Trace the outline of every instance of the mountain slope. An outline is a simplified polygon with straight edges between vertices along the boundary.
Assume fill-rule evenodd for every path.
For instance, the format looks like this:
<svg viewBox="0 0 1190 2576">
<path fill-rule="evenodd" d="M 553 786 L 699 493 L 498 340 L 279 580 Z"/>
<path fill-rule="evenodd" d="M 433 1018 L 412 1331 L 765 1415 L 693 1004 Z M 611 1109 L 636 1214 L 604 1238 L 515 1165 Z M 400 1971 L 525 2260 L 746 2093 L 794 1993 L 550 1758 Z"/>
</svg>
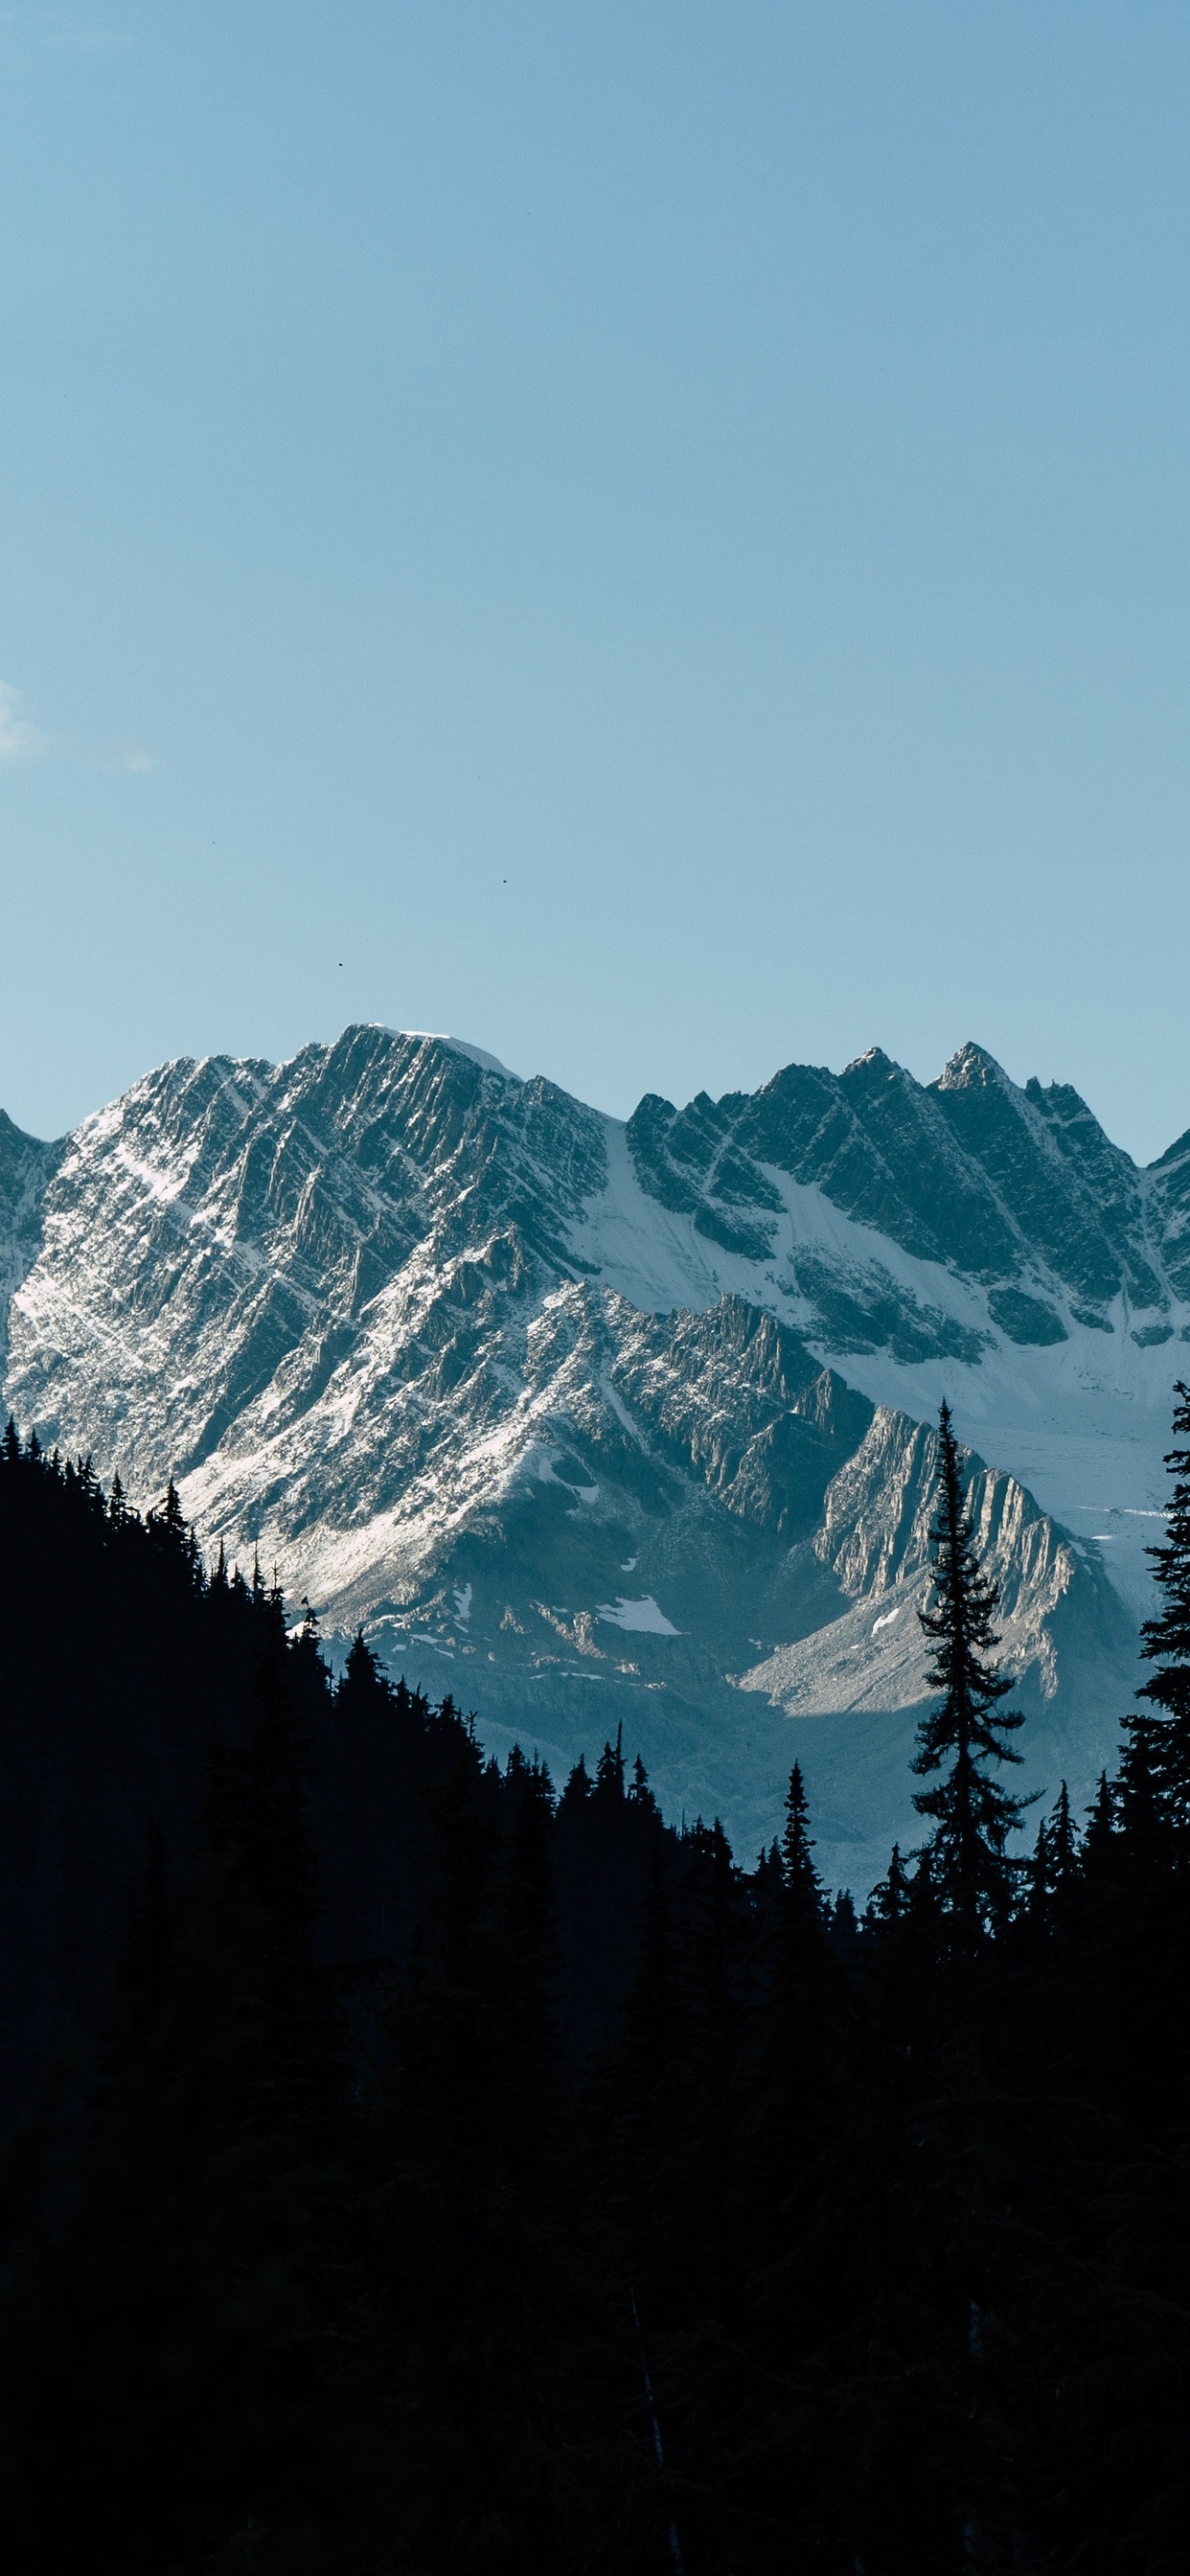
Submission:
<svg viewBox="0 0 1190 2576">
<path fill-rule="evenodd" d="M 392 1661 L 473 1703 L 496 1741 L 526 1734 L 561 1763 L 624 1723 L 672 1806 L 718 1810 L 749 1841 L 770 1832 L 793 1750 L 820 1785 L 822 1858 L 856 1877 L 909 1820 L 903 1756 L 926 1685 L 913 1608 L 924 1586 L 935 1407 L 948 1393 L 961 1434 L 978 1450 L 976 1505 L 1005 1597 L 1005 1647 L 1029 1712 L 1030 1775 L 1083 1793 L 1112 1744 L 1129 1691 L 1178 1342 L 1190 1334 L 1190 1143 L 1140 1173 L 1067 1089 L 1019 1088 L 970 1046 L 926 1089 L 875 1051 L 839 1075 L 792 1066 L 753 1096 L 643 1103 L 626 1126 L 453 1042 L 360 1027 L 281 1066 L 216 1059 L 163 1066 L 53 1149 L 0 1129 L 0 1210 L 9 1287 L 6 1401 L 47 1440 L 84 1448 L 146 1501 L 175 1473 L 206 1542 L 261 1555 L 342 1634 L 365 1620 Z"/>
</svg>

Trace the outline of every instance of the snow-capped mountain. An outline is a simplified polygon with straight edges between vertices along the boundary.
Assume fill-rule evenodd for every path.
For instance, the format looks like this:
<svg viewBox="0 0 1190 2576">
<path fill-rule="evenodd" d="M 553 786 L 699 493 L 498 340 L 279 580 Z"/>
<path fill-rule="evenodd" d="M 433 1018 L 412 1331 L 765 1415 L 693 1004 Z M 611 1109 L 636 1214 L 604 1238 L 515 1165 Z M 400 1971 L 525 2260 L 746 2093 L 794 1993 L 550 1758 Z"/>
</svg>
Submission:
<svg viewBox="0 0 1190 2576">
<path fill-rule="evenodd" d="M 1020 1681 L 1030 1782 L 1083 1794 L 1113 1747 L 1135 1677 L 1135 1626 L 1149 1591 L 1143 1547 L 1160 1531 L 1171 1388 L 1190 1329 L 1190 1137 L 1141 1172 L 1068 1088 L 1017 1087 L 975 1046 L 925 1088 L 875 1050 L 839 1074 L 791 1066 L 753 1095 L 643 1102 L 625 1126 L 457 1041 L 357 1027 L 282 1066 L 214 1059 L 165 1065 L 53 1147 L 0 1122 L 0 1280 L 7 1312 L 6 1403 L 148 1501 L 173 1473 L 207 1544 L 277 1565 L 291 1595 L 315 1601 L 331 1634 L 365 1623 L 391 1662 L 476 1707 L 489 1738 L 535 1743 L 560 1767 L 622 1725 L 673 1809 L 719 1811 L 746 1847 L 772 1831 L 793 1753 L 808 1773 L 827 1873 L 860 1886 L 911 1822 L 906 1757 L 927 1684 L 915 1608 L 926 1587 L 937 1402 L 946 1393 L 973 1458 L 980 1535 L 1002 1585 L 1005 1652 Z"/>
</svg>

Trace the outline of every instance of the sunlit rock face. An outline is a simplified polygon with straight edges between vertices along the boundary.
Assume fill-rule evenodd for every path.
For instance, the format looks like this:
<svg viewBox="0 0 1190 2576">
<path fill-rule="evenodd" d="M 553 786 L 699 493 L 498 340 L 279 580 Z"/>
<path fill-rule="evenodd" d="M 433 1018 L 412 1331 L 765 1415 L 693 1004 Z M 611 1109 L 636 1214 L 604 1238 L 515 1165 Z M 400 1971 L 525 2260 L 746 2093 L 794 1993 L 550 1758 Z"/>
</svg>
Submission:
<svg viewBox="0 0 1190 2576">
<path fill-rule="evenodd" d="M 624 1725 L 673 1811 L 720 1813 L 747 1846 L 771 1833 L 795 1752 L 817 1792 L 823 1865 L 856 1885 L 912 1822 L 906 1757 L 929 1684 L 916 1611 L 927 1589 L 937 1403 L 946 1394 L 970 1451 L 976 1526 L 1002 1589 L 1004 1654 L 1019 1683 L 1029 1784 L 1084 1794 L 1113 1745 L 1135 1676 L 1134 1624 L 1147 1605 L 1146 1545 L 1159 1535 L 1171 1390 L 1190 1331 L 1190 1139 L 1143 1172 L 1109 1141 L 1074 1091 L 1015 1086 L 982 1050 L 968 1045 L 925 1087 L 875 1050 L 838 1074 L 792 1065 L 753 1095 L 643 1102 L 626 1126 L 457 1042 L 359 1026 L 283 1065 L 218 1059 L 164 1065 L 57 1145 L 40 1145 L 0 1118 L 0 1282 L 7 1404 L 48 1443 L 85 1451 L 145 1503 L 174 1475 L 205 1546 L 276 1567 L 292 1597 L 314 1601 L 332 1640 L 363 1623 L 392 1664 L 473 1706 L 495 1745 L 522 1737 L 562 1766 Z"/>
</svg>

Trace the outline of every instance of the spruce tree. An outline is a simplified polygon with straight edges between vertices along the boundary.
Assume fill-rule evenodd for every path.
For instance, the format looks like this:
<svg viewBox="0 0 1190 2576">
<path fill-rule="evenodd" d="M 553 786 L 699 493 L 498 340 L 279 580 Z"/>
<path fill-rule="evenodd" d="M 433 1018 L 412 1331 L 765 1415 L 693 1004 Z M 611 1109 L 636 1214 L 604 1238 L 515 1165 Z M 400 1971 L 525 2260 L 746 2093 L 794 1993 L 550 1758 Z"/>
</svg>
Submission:
<svg viewBox="0 0 1190 2576">
<path fill-rule="evenodd" d="M 1111 1875 L 1118 1837 L 1116 1794 L 1104 1770 L 1100 1775 L 1095 1798 L 1087 1813 L 1087 1822 L 1080 1855 L 1082 1875 L 1089 1886 L 1098 1890 Z"/>
<path fill-rule="evenodd" d="M 1040 1822 L 1031 1868 L 1027 1910 L 1032 1921 L 1045 1929 L 1053 1929 L 1066 1912 L 1080 1872 L 1077 1839 L 1071 1815 L 1067 1783 L 1063 1779 L 1057 1801 L 1049 1817 Z"/>
<path fill-rule="evenodd" d="M 1133 1879 L 1146 1880 L 1160 1864 L 1167 1851 L 1171 1801 L 1169 1794 L 1169 1738 L 1165 1724 L 1148 1713 L 1131 1715 L 1125 1722 L 1126 1737 L 1115 1786 L 1122 1856 Z"/>
<path fill-rule="evenodd" d="M 998 1710 L 1011 1685 L 990 1660 L 999 1641 L 992 1627 L 999 1587 L 980 1570 L 948 1404 L 942 1402 L 939 1433 L 939 1507 L 930 1535 L 935 1551 L 932 1602 L 917 1615 L 935 1650 L 928 1681 L 945 1694 L 940 1705 L 921 1721 L 913 1770 L 921 1778 L 950 1767 L 938 1784 L 914 1795 L 914 1805 L 936 1828 L 926 1848 L 936 1900 L 962 1946 L 971 1947 L 985 1930 L 1002 1928 L 1012 1911 L 1015 1868 L 1005 1848 L 1027 1802 L 1009 1795 L 988 1772 L 988 1764 L 1018 1763 L 1021 1757 L 1004 1739 L 1024 1718 Z"/>
<path fill-rule="evenodd" d="M 1156 1711 L 1150 1743 L 1156 1766 L 1159 1795 L 1169 1821 L 1181 1835 L 1190 1830 L 1190 1447 L 1179 1445 L 1166 1454 L 1165 1464 L 1174 1483 L 1165 1542 L 1148 1550 L 1154 1561 L 1154 1579 L 1164 1594 L 1164 1608 L 1141 1625 L 1142 1655 L 1160 1667 L 1138 1693 Z M 1190 1386 L 1180 1380 L 1175 1386 L 1174 1434 L 1190 1438 Z"/>
<path fill-rule="evenodd" d="M 593 1785 L 587 1772 L 584 1758 L 581 1752 L 569 1775 L 562 1796 L 562 1808 L 569 1812 L 580 1808 L 591 1797 Z"/>
<path fill-rule="evenodd" d="M 595 1783 L 596 1794 L 618 1805 L 623 1802 L 625 1794 L 625 1761 L 623 1753 L 622 1726 L 617 1728 L 617 1736 L 614 1748 L 609 1741 L 605 1742 L 597 1767 Z"/>
<path fill-rule="evenodd" d="M 898 1843 L 894 1842 L 886 1877 L 873 1889 L 866 1912 L 867 1923 L 872 1929 L 902 1923 L 909 1910 L 909 1878 Z"/>
<path fill-rule="evenodd" d="M 659 1818 L 661 1812 L 654 1794 L 649 1784 L 647 1771 L 639 1751 L 635 1758 L 632 1781 L 626 1792 L 627 1800 L 632 1806 Z"/>
<path fill-rule="evenodd" d="M 796 1761 L 792 1766 L 785 1803 L 786 1820 L 781 1843 L 783 1885 L 787 1915 L 796 1923 L 822 1927 L 825 1915 L 825 1906 L 820 1879 L 811 1857 L 814 1845 L 808 1829 L 809 1811 L 800 1765 Z"/>
</svg>

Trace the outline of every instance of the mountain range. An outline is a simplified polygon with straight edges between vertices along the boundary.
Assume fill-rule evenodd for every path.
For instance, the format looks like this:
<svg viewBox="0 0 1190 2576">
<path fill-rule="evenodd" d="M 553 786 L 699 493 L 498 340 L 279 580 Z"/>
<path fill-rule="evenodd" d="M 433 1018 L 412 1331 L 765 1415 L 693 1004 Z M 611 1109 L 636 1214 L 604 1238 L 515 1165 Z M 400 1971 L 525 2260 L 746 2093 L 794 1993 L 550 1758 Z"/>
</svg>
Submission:
<svg viewBox="0 0 1190 2576">
<path fill-rule="evenodd" d="M 476 1711 L 486 1741 L 538 1750 L 560 1771 L 616 1734 L 642 1753 L 668 1813 L 719 1814 L 745 1851 L 772 1835 L 793 1756 L 807 1775 L 824 1875 L 862 1892 L 914 1827 L 908 1759 L 928 1685 L 916 1610 L 927 1593 L 938 1401 L 948 1397 L 967 1456 L 979 1543 L 1001 1586 L 1003 1650 L 1024 1713 L 1025 1788 L 1087 1799 L 1136 1687 L 1136 1624 L 1151 1604 L 1145 1547 L 1161 1534 L 1171 1390 L 1190 1336 L 1190 1135 L 1140 1170 L 1068 1086 L 1015 1085 L 985 1051 L 968 1044 L 925 1086 L 875 1048 L 839 1073 L 791 1065 L 755 1092 L 675 1106 L 650 1094 L 624 1124 L 458 1040 L 357 1025 L 281 1065 L 219 1057 L 166 1063 L 55 1144 L 39 1143 L 0 1115 L 0 1357 L 5 1405 L 48 1444 L 84 1452 L 145 1504 L 173 1477 L 205 1548 L 276 1569 L 292 1601 L 312 1601 L 335 1648 L 362 1624 L 390 1667 Z"/>
</svg>

